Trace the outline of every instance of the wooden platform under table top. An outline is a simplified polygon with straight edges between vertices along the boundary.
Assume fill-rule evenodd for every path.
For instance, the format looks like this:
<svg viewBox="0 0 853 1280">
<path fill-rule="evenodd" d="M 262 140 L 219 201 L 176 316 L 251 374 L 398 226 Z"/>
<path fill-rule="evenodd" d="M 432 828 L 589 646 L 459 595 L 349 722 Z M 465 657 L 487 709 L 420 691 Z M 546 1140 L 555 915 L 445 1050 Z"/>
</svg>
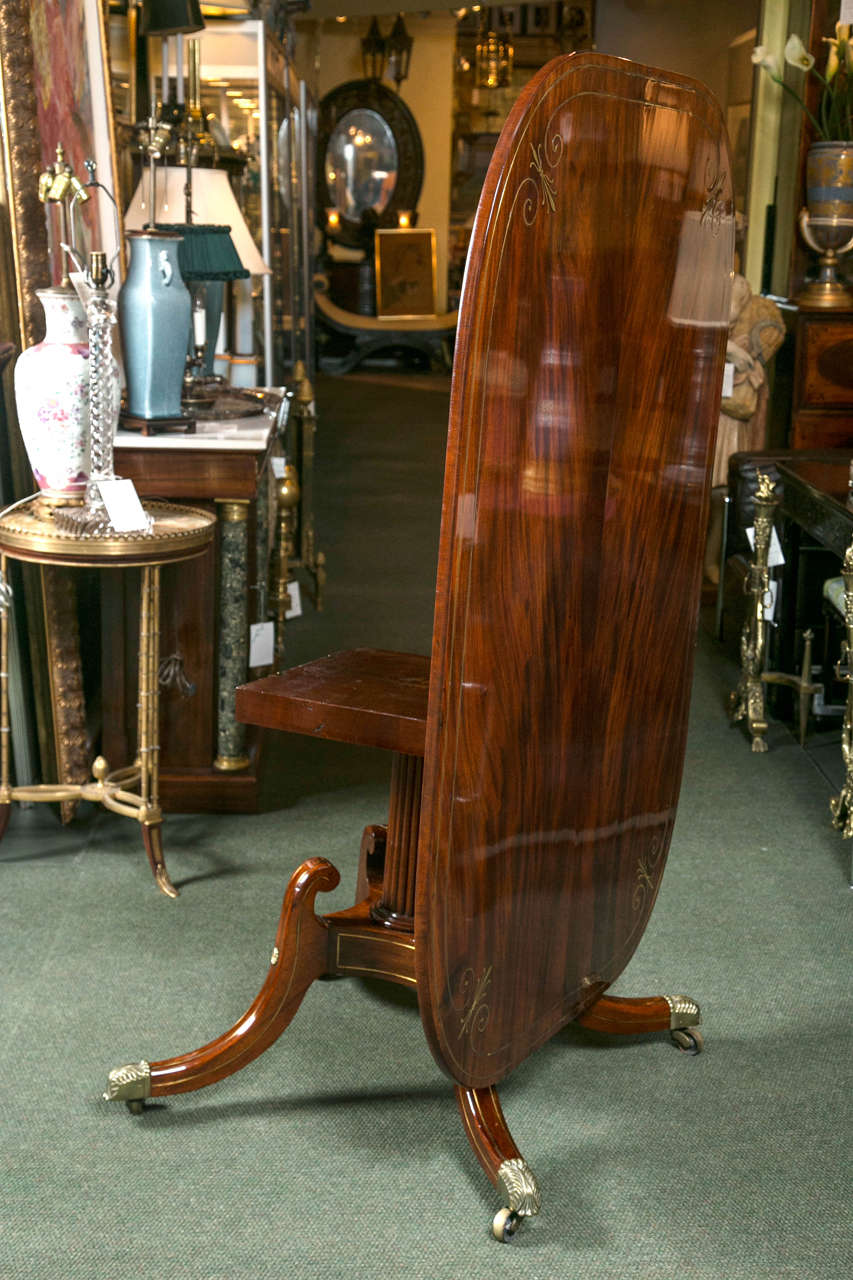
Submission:
<svg viewBox="0 0 853 1280">
<path fill-rule="evenodd" d="M 239 719 L 255 725 L 422 756 L 424 749 L 430 659 L 424 656 L 369 649 L 360 649 L 334 654 L 241 687 L 237 692 L 236 711 Z"/>
</svg>

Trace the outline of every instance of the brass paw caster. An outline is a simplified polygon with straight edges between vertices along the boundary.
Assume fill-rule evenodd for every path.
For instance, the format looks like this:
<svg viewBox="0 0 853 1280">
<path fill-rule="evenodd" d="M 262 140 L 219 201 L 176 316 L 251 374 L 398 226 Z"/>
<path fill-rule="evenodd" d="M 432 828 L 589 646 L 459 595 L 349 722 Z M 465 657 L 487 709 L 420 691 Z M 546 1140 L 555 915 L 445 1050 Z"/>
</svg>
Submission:
<svg viewBox="0 0 853 1280">
<path fill-rule="evenodd" d="M 518 1212 L 504 1206 L 495 1214 L 492 1224 L 492 1233 L 497 1240 L 502 1243 L 508 1243 L 521 1225 L 523 1218 Z"/>
<path fill-rule="evenodd" d="M 497 1182 L 509 1201 L 508 1207 L 502 1207 L 495 1215 L 492 1225 L 492 1233 L 499 1242 L 507 1243 L 517 1231 L 523 1219 L 538 1213 L 541 1205 L 541 1195 L 535 1177 L 524 1159 L 519 1156 L 503 1160 L 499 1168 Z"/>
<path fill-rule="evenodd" d="M 680 1050 L 694 1056 L 702 1052 L 704 1047 L 704 1041 L 701 1033 L 696 1027 L 688 1029 L 684 1028 L 673 1029 L 670 1034 L 673 1042 Z"/>
<path fill-rule="evenodd" d="M 145 1101 L 150 1095 L 150 1079 L 151 1073 L 150 1064 L 145 1060 L 134 1063 L 129 1063 L 115 1069 L 109 1073 L 107 1088 L 102 1096 L 105 1101 L 123 1101 L 132 1114 L 140 1114 L 144 1108 Z"/>
</svg>

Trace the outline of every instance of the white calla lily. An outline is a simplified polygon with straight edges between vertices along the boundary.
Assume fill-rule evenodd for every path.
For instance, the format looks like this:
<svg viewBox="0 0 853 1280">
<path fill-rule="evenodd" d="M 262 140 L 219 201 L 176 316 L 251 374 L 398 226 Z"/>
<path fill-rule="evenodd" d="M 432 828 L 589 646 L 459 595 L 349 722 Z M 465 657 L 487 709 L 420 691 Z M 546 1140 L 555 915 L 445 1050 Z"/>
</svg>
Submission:
<svg viewBox="0 0 853 1280">
<path fill-rule="evenodd" d="M 785 46 L 784 55 L 787 63 L 804 71 L 809 71 L 814 66 L 815 60 L 805 47 L 800 37 L 795 34 L 791 34 Z"/>
<path fill-rule="evenodd" d="M 779 62 L 777 57 L 768 51 L 767 46 L 756 46 L 753 50 L 751 57 L 752 63 L 759 66 L 773 77 L 778 77 L 779 73 Z"/>
</svg>

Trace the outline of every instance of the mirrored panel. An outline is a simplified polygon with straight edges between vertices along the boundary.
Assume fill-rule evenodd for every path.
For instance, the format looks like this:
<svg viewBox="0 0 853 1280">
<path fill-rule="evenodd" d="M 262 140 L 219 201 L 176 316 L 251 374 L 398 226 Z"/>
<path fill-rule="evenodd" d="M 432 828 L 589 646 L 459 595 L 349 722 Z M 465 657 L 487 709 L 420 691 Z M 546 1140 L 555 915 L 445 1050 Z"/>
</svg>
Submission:
<svg viewBox="0 0 853 1280">
<path fill-rule="evenodd" d="M 338 209 L 343 217 L 358 224 L 363 213 L 371 209 L 378 215 L 383 213 L 392 198 L 397 181 L 398 153 L 394 135 L 388 123 L 374 109 L 356 108 L 345 113 L 336 124 L 329 140 L 324 159 L 326 183 L 330 205 Z"/>
</svg>

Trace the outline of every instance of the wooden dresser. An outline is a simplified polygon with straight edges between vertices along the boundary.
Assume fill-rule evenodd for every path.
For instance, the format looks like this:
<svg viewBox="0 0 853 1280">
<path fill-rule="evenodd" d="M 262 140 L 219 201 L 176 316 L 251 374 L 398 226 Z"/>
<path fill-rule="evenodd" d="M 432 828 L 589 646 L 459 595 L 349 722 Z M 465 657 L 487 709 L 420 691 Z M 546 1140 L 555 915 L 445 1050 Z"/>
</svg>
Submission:
<svg viewBox="0 0 853 1280">
<path fill-rule="evenodd" d="M 274 414 L 220 424 L 200 423 L 197 435 L 159 435 L 147 438 L 121 431 L 116 435 L 116 473 L 132 480 L 143 499 L 158 497 L 186 502 L 217 514 L 217 535 L 202 558 L 164 570 L 160 718 L 160 785 L 163 810 L 191 812 L 206 810 L 252 811 L 258 807 L 260 734 L 236 723 L 233 713 L 233 689 L 248 678 L 248 626 L 265 615 L 259 584 L 266 585 L 271 521 L 269 458 L 275 447 Z M 131 758 L 135 749 L 135 593 L 118 575 L 102 588 L 102 653 L 103 749 L 108 758 Z"/>
<path fill-rule="evenodd" d="M 834 448 L 853 446 L 853 312 L 800 310 L 796 323 L 796 346 L 790 444 L 795 449 Z"/>
</svg>

